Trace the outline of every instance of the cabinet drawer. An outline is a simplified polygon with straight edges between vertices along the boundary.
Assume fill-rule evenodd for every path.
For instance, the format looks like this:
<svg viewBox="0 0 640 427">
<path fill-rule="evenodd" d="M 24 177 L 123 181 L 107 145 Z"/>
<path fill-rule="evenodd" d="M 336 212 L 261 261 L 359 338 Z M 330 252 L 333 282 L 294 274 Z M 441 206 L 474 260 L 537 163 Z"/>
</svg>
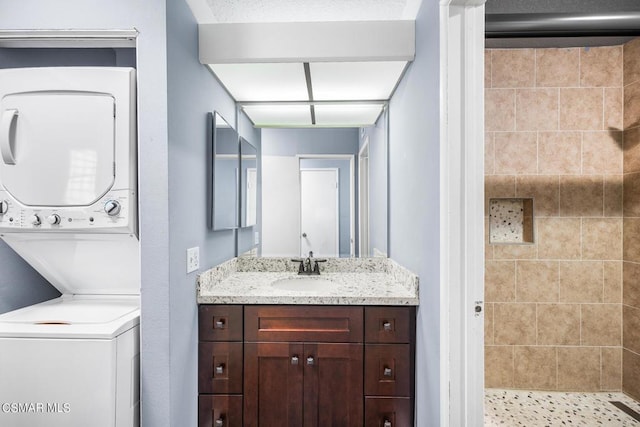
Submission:
<svg viewBox="0 0 640 427">
<path fill-rule="evenodd" d="M 365 421 L 364 425 L 367 427 L 409 427 L 413 426 L 413 411 L 411 399 L 407 398 L 371 398 L 367 397 L 365 400 Z"/>
<path fill-rule="evenodd" d="M 397 396 L 408 397 L 412 396 L 412 376 L 410 344 L 366 344 L 365 349 L 364 382 L 364 387 L 365 395 L 379 396 Z"/>
<path fill-rule="evenodd" d="M 363 312 L 361 307 L 311 306 L 245 306 L 245 341 L 262 342 L 284 342 L 288 341 L 301 342 L 363 342 Z"/>
<path fill-rule="evenodd" d="M 365 307 L 365 342 L 378 343 L 409 343 L 413 335 L 414 325 L 414 309 L 411 307 Z"/>
<path fill-rule="evenodd" d="M 242 396 L 236 395 L 199 395 L 199 427 L 243 427 L 242 412 L 242 404 L 243 406 Z"/>
<path fill-rule="evenodd" d="M 198 369 L 199 393 L 234 394 L 232 393 L 242 394 L 243 357 L 243 344 L 240 342 L 236 343 L 216 342 L 199 342 L 199 356 Z"/>
<path fill-rule="evenodd" d="M 242 306 L 232 305 L 201 305 L 199 308 L 199 341 L 242 341 L 243 321 L 243 311 Z"/>
</svg>

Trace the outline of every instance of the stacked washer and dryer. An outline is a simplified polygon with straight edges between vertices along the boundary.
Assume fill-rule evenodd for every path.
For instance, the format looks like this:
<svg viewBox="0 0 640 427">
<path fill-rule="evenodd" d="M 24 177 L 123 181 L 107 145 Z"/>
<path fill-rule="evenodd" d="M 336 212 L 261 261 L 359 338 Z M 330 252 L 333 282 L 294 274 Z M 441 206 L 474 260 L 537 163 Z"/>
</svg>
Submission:
<svg viewBox="0 0 640 427">
<path fill-rule="evenodd" d="M 0 426 L 57 426 L 62 427 L 93 426 L 126 427 L 139 425 L 139 364 L 140 258 L 137 231 L 136 90 L 135 69 L 100 67 L 45 67 L 0 70 L 0 237 L 46 279 L 62 293 L 59 298 L 0 315 Z"/>
</svg>

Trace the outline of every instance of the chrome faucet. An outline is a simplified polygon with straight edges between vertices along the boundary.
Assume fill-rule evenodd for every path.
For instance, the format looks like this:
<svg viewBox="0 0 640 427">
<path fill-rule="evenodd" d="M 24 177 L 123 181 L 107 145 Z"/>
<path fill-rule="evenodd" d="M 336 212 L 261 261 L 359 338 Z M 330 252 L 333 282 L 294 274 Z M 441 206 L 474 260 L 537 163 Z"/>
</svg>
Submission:
<svg viewBox="0 0 640 427">
<path fill-rule="evenodd" d="M 299 263 L 298 274 L 301 275 L 320 275 L 320 271 L 318 263 L 325 262 L 328 260 L 324 259 L 318 259 L 313 257 L 313 253 L 314 252 L 310 251 L 307 258 L 303 259 L 292 259 L 291 261 Z"/>
</svg>

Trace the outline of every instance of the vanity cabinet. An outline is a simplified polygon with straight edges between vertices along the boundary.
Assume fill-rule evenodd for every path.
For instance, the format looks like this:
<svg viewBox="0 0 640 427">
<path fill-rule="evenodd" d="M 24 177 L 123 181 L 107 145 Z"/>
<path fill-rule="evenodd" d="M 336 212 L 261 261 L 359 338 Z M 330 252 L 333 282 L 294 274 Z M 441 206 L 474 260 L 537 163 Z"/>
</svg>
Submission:
<svg viewBox="0 0 640 427">
<path fill-rule="evenodd" d="M 413 423 L 415 307 L 311 306 L 247 305 L 243 306 L 201 305 L 200 310 L 199 389 L 199 425 L 220 427 L 241 425 L 248 427 L 321 427 L 325 426 L 410 427 Z M 242 379 L 238 389 L 238 362 Z M 237 336 L 238 324 L 242 333 Z"/>
</svg>

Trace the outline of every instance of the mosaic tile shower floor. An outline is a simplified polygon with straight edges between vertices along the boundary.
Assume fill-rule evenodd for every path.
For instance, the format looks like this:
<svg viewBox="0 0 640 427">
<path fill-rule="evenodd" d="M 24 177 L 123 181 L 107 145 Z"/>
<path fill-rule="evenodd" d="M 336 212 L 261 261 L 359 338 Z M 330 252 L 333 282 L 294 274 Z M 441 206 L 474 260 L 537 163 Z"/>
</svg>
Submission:
<svg viewBox="0 0 640 427">
<path fill-rule="evenodd" d="M 484 401 L 485 407 L 484 423 L 485 427 L 499 426 L 588 426 L 640 426 L 639 422 L 609 402 L 618 400 L 640 414 L 640 403 L 621 393 L 577 393 L 486 389 Z"/>
</svg>

